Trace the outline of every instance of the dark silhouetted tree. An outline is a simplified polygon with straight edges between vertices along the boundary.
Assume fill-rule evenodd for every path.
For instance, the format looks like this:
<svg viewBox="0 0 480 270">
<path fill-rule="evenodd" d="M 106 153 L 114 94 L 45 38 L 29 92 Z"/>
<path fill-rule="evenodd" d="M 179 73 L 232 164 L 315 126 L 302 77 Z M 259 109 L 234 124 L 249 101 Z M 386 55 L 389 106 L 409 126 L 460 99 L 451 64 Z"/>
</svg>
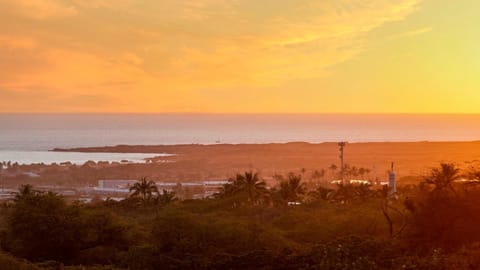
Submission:
<svg viewBox="0 0 480 270">
<path fill-rule="evenodd" d="M 281 181 L 278 192 L 279 193 L 282 200 L 286 202 L 293 201 L 295 202 L 300 201 L 300 197 L 306 193 L 306 187 L 304 183 L 302 183 L 302 179 L 301 175 L 296 175 L 292 173 L 291 172 L 288 176 L 288 180 Z"/>
<path fill-rule="evenodd" d="M 268 192 L 266 185 L 264 181 L 260 179 L 258 173 L 248 172 L 243 173 L 245 174 L 237 174 L 234 179 L 230 179 L 229 183 L 225 184 L 216 195 L 216 197 L 221 198 L 230 198 L 234 197 L 238 203 L 245 201 L 251 204 L 255 204 L 261 200 Z"/>
<path fill-rule="evenodd" d="M 434 185 L 434 191 L 442 191 L 447 189 L 455 193 L 453 186 L 453 183 L 457 180 L 461 178 L 460 171 L 454 164 L 450 163 L 440 163 L 440 167 L 432 169 L 428 175 L 424 177 L 424 182 L 428 184 Z"/>
<path fill-rule="evenodd" d="M 162 206 L 167 205 L 175 201 L 176 200 L 175 195 L 176 197 L 175 192 L 169 192 L 163 188 L 162 193 L 157 193 L 159 194 L 155 197 L 155 201 L 158 205 Z"/>
<path fill-rule="evenodd" d="M 146 177 L 143 177 L 140 181 L 136 183 L 131 187 L 130 186 L 130 191 L 132 192 L 130 196 L 132 197 L 136 197 L 140 196 L 144 202 L 149 201 L 156 192 L 158 195 L 158 189 L 155 182 L 150 180 L 149 182 Z"/>
</svg>

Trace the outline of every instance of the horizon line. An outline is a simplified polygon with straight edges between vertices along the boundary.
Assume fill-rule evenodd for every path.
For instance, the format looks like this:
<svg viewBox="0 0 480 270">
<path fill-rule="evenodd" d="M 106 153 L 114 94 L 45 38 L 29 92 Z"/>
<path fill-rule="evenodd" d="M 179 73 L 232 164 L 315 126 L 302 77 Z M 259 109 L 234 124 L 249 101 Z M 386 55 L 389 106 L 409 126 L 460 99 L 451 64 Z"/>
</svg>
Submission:
<svg viewBox="0 0 480 270">
<path fill-rule="evenodd" d="M 453 116 L 457 115 L 459 116 L 480 115 L 480 112 L 475 113 L 457 112 L 0 112 L 0 115 L 363 115 L 367 116 L 384 115 L 417 115 L 434 116 L 449 115 Z"/>
</svg>

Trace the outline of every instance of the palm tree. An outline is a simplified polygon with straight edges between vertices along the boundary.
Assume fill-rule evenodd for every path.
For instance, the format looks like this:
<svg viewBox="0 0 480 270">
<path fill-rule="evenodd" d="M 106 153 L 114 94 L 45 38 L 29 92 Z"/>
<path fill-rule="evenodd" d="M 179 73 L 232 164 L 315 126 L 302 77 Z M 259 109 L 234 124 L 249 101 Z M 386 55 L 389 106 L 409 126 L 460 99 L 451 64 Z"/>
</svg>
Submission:
<svg viewBox="0 0 480 270">
<path fill-rule="evenodd" d="M 299 201 L 300 196 L 305 194 L 306 190 L 305 183 L 300 182 L 302 178 L 300 175 L 296 175 L 292 173 L 291 172 L 288 176 L 288 180 L 280 183 L 280 187 L 279 191 L 281 198 L 285 201 Z"/>
<path fill-rule="evenodd" d="M 305 169 L 307 168 L 301 168 L 300 172 L 301 171 L 302 178 L 306 178 L 304 177 L 307 170 Z"/>
<path fill-rule="evenodd" d="M 229 180 L 229 183 L 225 184 L 216 195 L 217 197 L 222 198 L 228 197 L 237 196 L 237 199 L 246 200 L 252 204 L 256 203 L 259 199 L 267 193 L 266 183 L 260 179 L 258 173 L 248 172 L 243 173 L 245 174 L 237 174 L 235 178 Z"/>
<path fill-rule="evenodd" d="M 33 190 L 33 186 L 29 184 L 21 185 L 19 191 L 15 196 L 14 200 L 17 201 L 22 200 L 20 199 L 26 198 L 32 196 L 36 194 L 36 191 Z"/>
<path fill-rule="evenodd" d="M 430 173 L 430 174 L 424 177 L 424 181 L 425 183 L 434 185 L 434 191 L 440 191 L 446 188 L 450 190 L 455 194 L 452 184 L 457 180 L 461 178 L 460 169 L 456 167 L 454 163 L 441 163 L 439 168 L 433 168 Z"/>
<path fill-rule="evenodd" d="M 246 194 L 249 202 L 252 203 L 256 203 L 259 198 L 267 192 L 266 183 L 262 180 L 260 180 L 258 173 L 249 172 L 245 172 L 244 175 L 237 174 L 236 181 L 235 181 L 239 189 L 241 191 Z"/>
<path fill-rule="evenodd" d="M 214 197 L 219 198 L 223 198 L 228 197 L 236 193 L 236 188 L 233 184 L 233 183 L 229 181 L 230 182 L 223 185 L 219 188 L 218 192 L 214 194 Z"/>
<path fill-rule="evenodd" d="M 371 172 L 371 169 L 367 168 L 365 168 L 365 174 L 367 175 L 367 179 L 370 179 L 370 176 L 369 176 Z"/>
<path fill-rule="evenodd" d="M 328 188 L 320 186 L 316 190 L 309 192 L 309 196 L 314 197 L 312 198 L 325 200 L 327 201 L 330 200 L 335 193 L 335 190 L 333 189 Z"/>
<path fill-rule="evenodd" d="M 155 182 L 150 180 L 148 182 L 146 177 L 142 177 L 140 181 L 136 182 L 131 188 L 130 186 L 130 192 L 134 192 L 129 196 L 134 197 L 136 197 L 141 196 L 141 197 L 144 202 L 150 199 L 154 193 L 158 193 L 158 189 Z"/>
<path fill-rule="evenodd" d="M 356 166 L 352 166 L 350 169 L 350 175 L 355 178 L 359 175 L 359 170 Z"/>
<path fill-rule="evenodd" d="M 322 168 L 321 170 L 316 170 L 313 172 L 311 177 L 314 179 L 318 180 L 319 179 L 323 178 L 325 175 L 325 169 Z"/>
<path fill-rule="evenodd" d="M 170 204 L 176 200 L 175 196 L 175 192 L 168 192 L 167 190 L 163 189 L 161 195 L 159 192 L 155 199 L 158 204 L 163 206 L 164 205 Z"/>
<path fill-rule="evenodd" d="M 329 167 L 330 171 L 331 169 L 332 175 L 334 178 L 336 177 L 336 173 L 335 173 L 338 168 L 338 166 L 334 164 L 331 164 Z"/>
</svg>

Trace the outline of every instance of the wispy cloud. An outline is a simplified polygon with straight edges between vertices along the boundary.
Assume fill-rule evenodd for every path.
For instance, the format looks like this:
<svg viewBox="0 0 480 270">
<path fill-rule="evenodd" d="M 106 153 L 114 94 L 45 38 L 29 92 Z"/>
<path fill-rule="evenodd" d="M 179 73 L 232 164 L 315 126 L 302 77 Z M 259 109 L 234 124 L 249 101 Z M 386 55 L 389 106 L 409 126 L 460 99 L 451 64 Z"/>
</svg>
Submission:
<svg viewBox="0 0 480 270">
<path fill-rule="evenodd" d="M 393 40 L 397 39 L 413 37 L 421 35 L 432 31 L 434 29 L 431 27 L 423 27 L 421 28 L 420 28 L 404 32 L 394 35 L 390 36 L 389 39 Z"/>
<path fill-rule="evenodd" d="M 279 85 L 289 80 L 327 76 L 329 67 L 352 59 L 363 50 L 366 33 L 389 22 L 402 20 L 419 8 L 420 0 L 328 0 L 324 1 L 310 0 L 289 1 L 285 0 L 195 0 L 134 1 L 130 0 L 100 0 L 96 1 L 64 0 L 0 0 L 0 22 L 4 25 L 15 25 L 9 30 L 0 30 L 0 46 L 25 52 L 2 57 L 1 68 L 9 68 L 9 76 L 0 76 L 0 85 L 21 89 L 34 84 L 57 90 L 60 97 L 67 98 L 74 93 L 79 96 L 90 97 L 102 94 L 131 102 L 138 108 L 158 109 L 161 104 L 172 107 L 176 99 L 179 107 L 187 107 L 196 101 L 185 99 L 199 89 L 213 89 L 217 91 L 227 91 L 241 87 L 247 91 L 256 87 Z M 132 83 L 119 88 L 107 82 L 127 80 Z M 407 36 L 423 33 L 418 31 L 402 35 Z M 51 23 L 56 19 L 61 19 L 63 23 Z"/>
<path fill-rule="evenodd" d="M 100 110 L 105 107 L 110 107 L 118 105 L 118 99 L 114 97 L 108 95 L 98 94 L 94 94 L 86 95 L 80 94 L 82 95 L 75 95 L 64 98 L 60 100 L 61 104 L 65 107 L 76 108 L 89 108 L 89 110 Z"/>
<path fill-rule="evenodd" d="M 4 9 L 11 13 L 13 13 L 23 17 L 40 20 L 44 19 L 61 18 L 73 16 L 77 15 L 78 11 L 75 6 L 70 3 L 66 3 L 65 1 L 53 0 L 17 0 L 13 1 L 9 0 L 0 0 L 0 6 Z"/>
<path fill-rule="evenodd" d="M 10 35 L 4 35 L 0 34 L 0 48 L 11 50 L 32 49 L 36 48 L 37 44 L 38 43 L 34 40 L 30 38 Z"/>
</svg>

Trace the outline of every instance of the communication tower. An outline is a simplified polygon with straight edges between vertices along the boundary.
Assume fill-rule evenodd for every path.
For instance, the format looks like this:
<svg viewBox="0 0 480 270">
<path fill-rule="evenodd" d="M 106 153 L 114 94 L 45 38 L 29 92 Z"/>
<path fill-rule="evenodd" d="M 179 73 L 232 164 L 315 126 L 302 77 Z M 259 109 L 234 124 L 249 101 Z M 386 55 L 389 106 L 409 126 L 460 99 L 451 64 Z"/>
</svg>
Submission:
<svg viewBox="0 0 480 270">
<path fill-rule="evenodd" d="M 344 172 L 344 147 L 346 146 L 347 142 L 343 141 L 338 143 L 340 154 L 340 167 L 341 181 L 342 185 L 345 185 Z"/>
</svg>

